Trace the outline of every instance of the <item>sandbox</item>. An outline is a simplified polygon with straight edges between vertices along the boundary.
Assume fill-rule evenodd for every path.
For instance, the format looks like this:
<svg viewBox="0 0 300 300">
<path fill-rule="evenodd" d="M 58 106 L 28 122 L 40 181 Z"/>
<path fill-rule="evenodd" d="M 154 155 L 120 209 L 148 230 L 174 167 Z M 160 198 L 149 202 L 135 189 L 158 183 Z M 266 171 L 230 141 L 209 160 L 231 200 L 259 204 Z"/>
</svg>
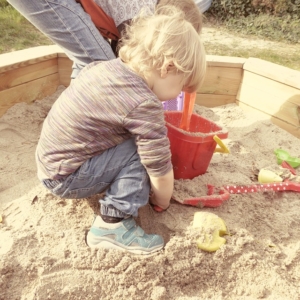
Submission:
<svg viewBox="0 0 300 300">
<path fill-rule="evenodd" d="M 229 199 L 216 208 L 187 206 L 173 200 L 167 212 L 157 213 L 148 205 L 141 209 L 137 221 L 146 232 L 161 234 L 166 242 L 165 249 L 150 257 L 142 257 L 112 250 L 91 250 L 84 243 L 84 232 L 90 227 L 93 217 L 99 208 L 97 196 L 86 199 L 74 200 L 61 199 L 48 193 L 37 180 L 34 158 L 34 152 L 43 121 L 53 103 L 70 82 L 71 62 L 57 46 L 44 46 L 0 55 L 0 214 L 2 218 L 0 226 L 0 299 L 108 299 L 151 299 L 155 300 L 170 299 L 186 300 L 209 299 L 298 299 L 300 292 L 299 282 L 300 278 L 300 209 L 299 192 L 260 192 L 249 194 L 231 195 Z M 206 173 L 191 180 L 176 180 L 174 195 L 180 197 L 205 194 L 207 183 L 219 188 L 229 184 L 252 184 L 256 182 L 256 171 L 263 167 L 277 164 L 274 149 L 282 148 L 295 156 L 300 156 L 299 124 L 300 82 L 300 72 L 254 58 L 249 59 L 230 57 L 208 56 L 208 72 L 203 86 L 197 95 L 195 112 L 228 130 L 228 138 L 224 140 L 231 154 L 214 153 Z M 200 250 L 196 245 L 197 232 L 191 227 L 194 214 L 200 211 L 213 212 L 225 221 L 229 233 L 223 246 L 215 252 L 211 253 Z"/>
</svg>

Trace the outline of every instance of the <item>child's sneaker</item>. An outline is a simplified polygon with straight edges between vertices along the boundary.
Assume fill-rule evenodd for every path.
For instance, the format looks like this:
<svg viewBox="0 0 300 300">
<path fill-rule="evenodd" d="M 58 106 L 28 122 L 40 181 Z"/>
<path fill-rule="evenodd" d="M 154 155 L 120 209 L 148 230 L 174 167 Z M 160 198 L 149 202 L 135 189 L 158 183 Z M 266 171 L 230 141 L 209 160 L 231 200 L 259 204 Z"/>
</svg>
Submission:
<svg viewBox="0 0 300 300">
<path fill-rule="evenodd" d="M 86 242 L 89 247 L 94 248 L 100 248 L 124 250 L 135 254 L 150 254 L 157 251 L 161 250 L 164 246 L 164 242 L 162 237 L 158 235 L 152 234 L 146 234 L 142 228 L 136 225 L 135 221 L 132 217 L 125 219 L 118 223 L 105 223 L 100 216 L 97 216 L 94 221 L 92 226 L 86 237 Z"/>
</svg>

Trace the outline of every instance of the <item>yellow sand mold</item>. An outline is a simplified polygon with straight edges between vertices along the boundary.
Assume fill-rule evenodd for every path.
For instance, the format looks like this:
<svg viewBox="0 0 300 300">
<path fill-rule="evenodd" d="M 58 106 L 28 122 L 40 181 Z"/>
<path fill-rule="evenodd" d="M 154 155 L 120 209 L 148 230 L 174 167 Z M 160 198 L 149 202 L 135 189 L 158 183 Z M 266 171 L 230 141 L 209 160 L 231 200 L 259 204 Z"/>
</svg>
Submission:
<svg viewBox="0 0 300 300">
<path fill-rule="evenodd" d="M 193 227 L 199 229 L 201 233 L 201 237 L 196 241 L 198 248 L 209 252 L 213 252 L 219 249 L 222 245 L 226 243 L 226 239 L 222 236 L 228 234 L 225 222 L 221 218 L 214 214 L 209 212 L 197 212 L 194 214 Z"/>
</svg>

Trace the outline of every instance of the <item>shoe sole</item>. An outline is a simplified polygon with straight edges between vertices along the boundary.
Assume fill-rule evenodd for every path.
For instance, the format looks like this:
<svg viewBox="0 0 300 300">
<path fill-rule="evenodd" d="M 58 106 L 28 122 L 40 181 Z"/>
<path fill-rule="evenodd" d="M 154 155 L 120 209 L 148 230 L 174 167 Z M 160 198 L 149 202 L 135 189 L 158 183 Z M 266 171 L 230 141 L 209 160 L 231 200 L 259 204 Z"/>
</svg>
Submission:
<svg viewBox="0 0 300 300">
<path fill-rule="evenodd" d="M 102 241 L 96 245 L 90 246 L 89 246 L 90 248 L 105 249 L 113 249 L 121 251 L 126 252 L 126 251 L 133 254 L 142 255 L 147 255 L 152 254 L 159 251 L 159 250 L 163 249 L 163 246 L 160 246 L 149 251 L 147 251 L 139 249 L 133 249 L 129 247 L 123 246 L 125 245 L 120 246 L 110 242 L 106 241 Z"/>
<path fill-rule="evenodd" d="M 93 249 L 113 249 L 121 251 L 126 251 L 133 254 L 142 255 L 149 255 L 157 252 L 163 249 L 165 245 L 161 245 L 151 249 L 151 250 L 146 251 L 139 248 L 136 248 L 128 247 L 122 244 L 117 244 L 110 241 L 104 240 L 100 241 L 98 244 L 89 246 L 87 239 L 88 233 L 88 231 L 85 236 L 85 242 L 87 246 Z"/>
</svg>

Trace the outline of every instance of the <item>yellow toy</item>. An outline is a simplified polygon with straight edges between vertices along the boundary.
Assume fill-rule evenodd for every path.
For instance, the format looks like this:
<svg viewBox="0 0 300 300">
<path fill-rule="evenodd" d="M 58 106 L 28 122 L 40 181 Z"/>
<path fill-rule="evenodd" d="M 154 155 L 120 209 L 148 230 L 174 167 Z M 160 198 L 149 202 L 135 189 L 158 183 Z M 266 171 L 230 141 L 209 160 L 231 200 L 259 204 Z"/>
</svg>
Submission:
<svg viewBox="0 0 300 300">
<path fill-rule="evenodd" d="M 197 212 L 194 214 L 193 227 L 199 229 L 201 233 L 201 237 L 197 241 L 197 247 L 205 251 L 212 252 L 217 251 L 222 245 L 226 243 L 226 239 L 222 236 L 228 234 L 225 222 L 221 218 L 214 214 L 209 212 Z"/>
</svg>

